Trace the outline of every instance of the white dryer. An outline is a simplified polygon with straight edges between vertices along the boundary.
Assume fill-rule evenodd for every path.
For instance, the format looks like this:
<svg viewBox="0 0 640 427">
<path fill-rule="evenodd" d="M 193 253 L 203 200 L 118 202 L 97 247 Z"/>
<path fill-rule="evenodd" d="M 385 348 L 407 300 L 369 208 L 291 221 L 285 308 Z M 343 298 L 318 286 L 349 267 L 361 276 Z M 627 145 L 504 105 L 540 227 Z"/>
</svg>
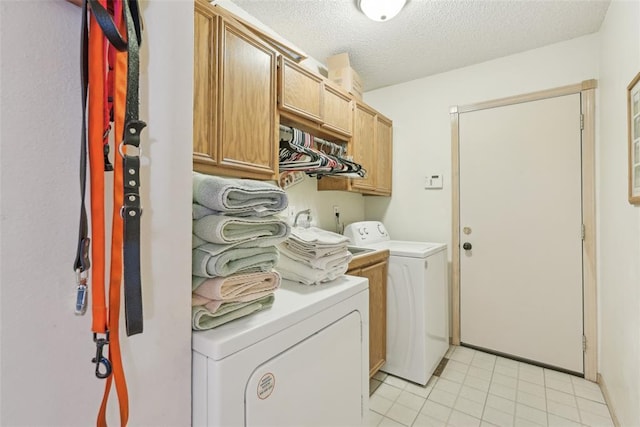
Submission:
<svg viewBox="0 0 640 427">
<path fill-rule="evenodd" d="M 386 249 L 390 251 L 387 282 L 387 350 L 386 361 L 381 370 L 388 373 L 420 384 L 425 385 L 449 347 L 449 317 L 448 266 L 446 244 L 436 243 L 392 240 L 383 224 L 377 221 L 363 221 L 347 225 L 344 232 L 354 246 L 375 249 Z"/>
<path fill-rule="evenodd" d="M 193 333 L 192 425 L 200 426 L 293 426 L 366 425 L 369 410 L 368 345 L 368 281 L 364 278 L 345 276 L 330 283 L 314 286 L 307 286 L 285 281 L 276 292 L 274 304 L 271 308 L 207 331 Z"/>
</svg>

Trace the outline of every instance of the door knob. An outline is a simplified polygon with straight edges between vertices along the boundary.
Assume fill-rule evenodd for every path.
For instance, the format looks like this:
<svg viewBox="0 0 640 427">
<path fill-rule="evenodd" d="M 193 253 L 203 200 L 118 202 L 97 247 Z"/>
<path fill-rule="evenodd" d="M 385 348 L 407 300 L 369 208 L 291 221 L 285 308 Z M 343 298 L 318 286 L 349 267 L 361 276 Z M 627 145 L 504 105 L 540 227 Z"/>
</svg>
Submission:
<svg viewBox="0 0 640 427">
<path fill-rule="evenodd" d="M 472 248 L 472 247 L 471 243 L 467 242 L 466 242 L 464 243 L 463 244 L 463 249 L 466 250 L 471 250 Z"/>
</svg>

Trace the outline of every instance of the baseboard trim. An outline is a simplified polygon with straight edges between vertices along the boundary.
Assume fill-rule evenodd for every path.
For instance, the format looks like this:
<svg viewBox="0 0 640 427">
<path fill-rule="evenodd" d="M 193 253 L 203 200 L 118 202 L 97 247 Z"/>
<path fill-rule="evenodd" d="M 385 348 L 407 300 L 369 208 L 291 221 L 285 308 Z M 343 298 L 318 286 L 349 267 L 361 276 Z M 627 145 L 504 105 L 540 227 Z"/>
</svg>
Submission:
<svg viewBox="0 0 640 427">
<path fill-rule="evenodd" d="M 615 427 L 620 427 L 621 425 L 618 420 L 616 416 L 615 410 L 612 404 L 608 390 L 604 378 L 599 372 L 597 375 L 597 382 L 600 387 L 608 409 Z"/>
</svg>

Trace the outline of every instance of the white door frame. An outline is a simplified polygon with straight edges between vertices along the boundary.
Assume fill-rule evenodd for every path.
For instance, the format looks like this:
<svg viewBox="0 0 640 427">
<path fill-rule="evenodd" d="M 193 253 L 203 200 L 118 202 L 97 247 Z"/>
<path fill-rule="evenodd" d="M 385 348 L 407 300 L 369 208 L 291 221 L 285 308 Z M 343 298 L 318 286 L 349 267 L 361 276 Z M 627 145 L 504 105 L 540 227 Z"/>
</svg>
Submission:
<svg viewBox="0 0 640 427">
<path fill-rule="evenodd" d="M 463 113 L 579 93 L 581 94 L 581 111 L 583 118 L 582 141 L 582 208 L 584 227 L 583 260 L 583 318 L 586 347 L 584 355 L 584 378 L 591 381 L 597 381 L 597 313 L 596 252 L 595 193 L 595 90 L 597 86 L 597 80 L 587 80 L 578 84 L 463 106 L 454 106 L 450 108 L 452 147 L 452 272 L 451 276 L 452 312 L 452 344 L 460 345 L 460 210 L 460 201 L 459 186 L 460 182 L 459 157 L 459 115 Z"/>
</svg>

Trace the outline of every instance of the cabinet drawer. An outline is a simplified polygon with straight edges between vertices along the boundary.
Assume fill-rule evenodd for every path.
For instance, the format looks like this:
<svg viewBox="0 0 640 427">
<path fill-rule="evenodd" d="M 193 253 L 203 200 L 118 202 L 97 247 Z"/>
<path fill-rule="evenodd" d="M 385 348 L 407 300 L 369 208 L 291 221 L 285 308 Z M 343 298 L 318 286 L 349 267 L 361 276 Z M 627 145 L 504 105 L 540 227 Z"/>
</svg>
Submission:
<svg viewBox="0 0 640 427">
<path fill-rule="evenodd" d="M 299 66 L 286 58 L 280 56 L 279 61 L 279 109 L 291 112 L 316 122 L 321 122 L 322 92 L 322 78 Z"/>
</svg>

